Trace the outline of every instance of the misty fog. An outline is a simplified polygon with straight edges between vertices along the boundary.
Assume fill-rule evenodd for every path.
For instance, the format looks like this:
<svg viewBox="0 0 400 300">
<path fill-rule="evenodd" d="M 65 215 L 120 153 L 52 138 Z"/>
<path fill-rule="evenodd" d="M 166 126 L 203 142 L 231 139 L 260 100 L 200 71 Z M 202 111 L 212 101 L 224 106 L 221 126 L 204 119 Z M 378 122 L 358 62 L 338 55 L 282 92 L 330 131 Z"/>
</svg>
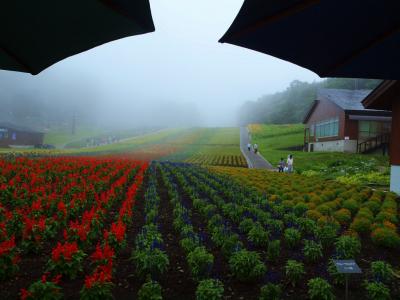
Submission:
<svg viewBox="0 0 400 300">
<path fill-rule="evenodd" d="M 224 126 L 237 125 L 236 112 L 244 102 L 256 99 L 265 94 L 282 90 L 294 79 L 309 81 L 317 80 L 318 76 L 309 71 L 278 59 L 242 48 L 226 44 L 219 44 L 218 40 L 230 26 L 242 4 L 243 0 L 198 0 L 194 1 L 176 0 L 152 0 L 151 5 L 156 29 L 154 33 L 131 37 L 110 43 L 69 58 L 54 65 L 36 76 L 16 72 L 0 71 L 0 102 L 2 106 L 0 113 L 0 121 L 21 120 L 28 125 L 45 127 L 60 126 L 70 123 L 74 115 L 80 125 L 118 128 L 140 126 Z"/>
</svg>

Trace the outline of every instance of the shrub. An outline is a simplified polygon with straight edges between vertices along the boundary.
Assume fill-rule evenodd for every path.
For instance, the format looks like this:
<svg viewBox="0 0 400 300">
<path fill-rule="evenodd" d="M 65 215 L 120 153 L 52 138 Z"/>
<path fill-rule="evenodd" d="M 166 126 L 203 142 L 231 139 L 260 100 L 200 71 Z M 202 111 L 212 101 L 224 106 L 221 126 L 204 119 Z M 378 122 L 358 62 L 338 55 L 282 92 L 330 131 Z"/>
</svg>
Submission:
<svg viewBox="0 0 400 300">
<path fill-rule="evenodd" d="M 293 211 L 296 216 L 300 217 L 304 215 L 307 211 L 308 210 L 308 206 L 304 203 L 302 202 L 297 203 L 293 208 Z"/>
<path fill-rule="evenodd" d="M 375 220 L 376 222 L 380 222 L 389 221 L 395 224 L 399 223 L 398 222 L 398 219 L 396 213 L 394 212 L 385 211 L 381 211 L 376 215 Z"/>
<path fill-rule="evenodd" d="M 350 223 L 351 219 L 351 214 L 350 210 L 346 209 L 347 208 L 342 208 L 334 213 L 334 216 L 337 221 L 341 224 L 344 225 Z"/>
<path fill-rule="evenodd" d="M 293 248 L 299 244 L 301 238 L 301 234 L 297 229 L 291 228 L 289 228 L 285 230 L 284 234 L 286 243 L 287 243 L 290 248 Z"/>
<path fill-rule="evenodd" d="M 335 299 L 335 297 L 332 291 L 332 286 L 325 280 L 319 277 L 311 279 L 308 282 L 308 294 L 310 299 L 313 300 L 330 300 Z"/>
<path fill-rule="evenodd" d="M 371 234 L 371 238 L 374 244 L 384 247 L 389 248 L 398 248 L 400 245 L 400 238 L 398 234 L 394 231 L 390 229 L 382 227 L 380 228 L 376 228 Z"/>
<path fill-rule="evenodd" d="M 393 278 L 393 270 L 391 265 L 390 264 L 383 261 L 375 261 L 371 263 L 371 271 L 373 279 L 376 281 L 384 283 L 390 283 Z"/>
<path fill-rule="evenodd" d="M 200 242 L 197 235 L 193 235 L 195 236 L 186 237 L 182 239 L 181 238 L 180 244 L 186 253 L 188 253 L 192 251 L 197 247 L 200 246 Z"/>
<path fill-rule="evenodd" d="M 306 214 L 306 217 L 316 221 L 317 220 L 321 217 L 322 217 L 322 215 L 319 211 L 315 210 L 308 210 Z"/>
<path fill-rule="evenodd" d="M 316 228 L 316 224 L 315 221 L 312 220 L 307 218 L 299 218 L 299 223 L 300 229 L 303 234 L 313 234 Z"/>
<path fill-rule="evenodd" d="M 297 285 L 296 284 L 302 277 L 305 274 L 304 265 L 303 263 L 295 261 L 296 260 L 288 260 L 286 265 L 285 268 L 285 274 L 288 280 L 292 285 L 293 286 Z"/>
<path fill-rule="evenodd" d="M 374 217 L 374 216 L 371 210 L 366 207 L 364 207 L 360 209 L 357 214 L 356 217 L 361 218 L 365 218 L 371 221 L 373 221 Z"/>
<path fill-rule="evenodd" d="M 316 207 L 318 208 L 316 208 L 318 212 L 319 212 L 323 215 L 330 215 L 332 211 L 331 207 L 330 207 L 326 204 L 322 204 L 318 206 Z"/>
<path fill-rule="evenodd" d="M 256 252 L 244 250 L 239 250 L 241 251 L 236 252 L 230 257 L 229 262 L 229 266 L 234 276 L 241 281 L 252 281 L 263 276 L 266 271 L 266 267 L 260 259 L 260 255 Z"/>
<path fill-rule="evenodd" d="M 353 230 L 360 234 L 369 232 L 371 227 L 371 221 L 368 219 L 364 217 L 355 217 L 350 227 Z"/>
<path fill-rule="evenodd" d="M 212 254 L 208 253 L 206 249 L 203 247 L 197 247 L 194 251 L 190 252 L 187 257 L 187 261 L 192 275 L 194 279 L 199 280 L 204 278 L 208 276 L 211 272 L 214 260 L 214 258 Z"/>
<path fill-rule="evenodd" d="M 249 241 L 253 243 L 254 245 L 262 247 L 262 246 L 266 246 L 268 244 L 269 236 L 269 232 L 263 229 L 263 228 L 260 224 L 256 223 L 249 231 L 247 236 Z"/>
<path fill-rule="evenodd" d="M 336 249 L 336 253 L 340 259 L 352 259 L 354 258 L 360 253 L 361 249 L 361 244 L 358 238 L 356 238 L 352 236 L 342 236 L 337 239 L 337 240 L 335 244 Z"/>
<path fill-rule="evenodd" d="M 372 213 L 376 215 L 378 212 L 379 214 L 380 206 L 380 200 L 372 200 L 372 197 L 370 200 L 363 204 L 363 206 L 369 209 Z"/>
<path fill-rule="evenodd" d="M 322 246 L 321 244 L 311 240 L 306 240 L 305 239 L 304 244 L 303 252 L 307 260 L 311 262 L 315 262 L 323 256 L 322 251 Z"/>
<path fill-rule="evenodd" d="M 359 204 L 355 200 L 351 199 L 344 201 L 342 207 L 348 209 L 351 213 L 354 216 L 357 212 L 359 208 Z"/>
<path fill-rule="evenodd" d="M 223 298 L 224 289 L 223 285 L 219 280 L 211 279 L 201 280 L 196 290 L 196 300 L 218 300 Z"/>
<path fill-rule="evenodd" d="M 146 249 L 144 250 L 138 249 L 133 252 L 131 258 L 135 265 L 138 275 L 143 277 L 149 274 L 153 276 L 158 276 L 164 273 L 167 269 L 169 265 L 169 260 L 167 254 L 163 251 L 157 248 L 152 249 Z"/>
<path fill-rule="evenodd" d="M 231 235 L 227 235 L 222 244 L 221 249 L 222 252 L 224 256 L 229 257 L 231 256 L 233 252 L 238 251 L 243 247 L 243 245 L 238 235 L 236 234 L 229 234 Z"/>
<path fill-rule="evenodd" d="M 162 300 L 162 289 L 158 282 L 154 281 L 150 281 L 143 284 L 138 292 L 138 300 Z"/>
<path fill-rule="evenodd" d="M 335 226 L 331 225 L 326 225 L 322 227 L 317 227 L 314 234 L 316 238 L 320 241 L 323 246 L 326 247 L 330 246 L 335 241 L 337 234 L 337 229 Z"/>
<path fill-rule="evenodd" d="M 272 240 L 268 245 L 267 252 L 267 256 L 269 260 L 274 260 L 278 258 L 280 254 L 280 240 Z"/>
<path fill-rule="evenodd" d="M 253 220 L 249 218 L 246 218 L 240 222 L 239 227 L 239 228 L 242 233 L 246 233 L 246 234 L 253 228 L 254 222 Z"/>
<path fill-rule="evenodd" d="M 269 283 L 261 287 L 259 300 L 280 300 L 281 298 L 282 290 L 280 285 L 272 284 L 273 283 Z"/>
<path fill-rule="evenodd" d="M 366 283 L 366 290 L 368 299 L 375 300 L 387 300 L 391 298 L 390 295 L 390 291 L 388 287 L 384 284 L 379 282 L 373 282 L 369 283 Z"/>
</svg>

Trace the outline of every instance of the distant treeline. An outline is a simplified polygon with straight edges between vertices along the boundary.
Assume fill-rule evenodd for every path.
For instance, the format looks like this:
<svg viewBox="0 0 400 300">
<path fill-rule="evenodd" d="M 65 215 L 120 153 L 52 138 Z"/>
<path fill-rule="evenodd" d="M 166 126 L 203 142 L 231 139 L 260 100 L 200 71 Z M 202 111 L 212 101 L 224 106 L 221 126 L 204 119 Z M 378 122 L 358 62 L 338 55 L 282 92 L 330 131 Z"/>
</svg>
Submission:
<svg viewBox="0 0 400 300">
<path fill-rule="evenodd" d="M 244 125 L 251 123 L 269 123 L 273 124 L 300 123 L 303 119 L 312 102 L 316 99 L 317 88 L 358 89 L 374 89 L 382 80 L 360 79 L 347 79 L 331 78 L 318 82 L 309 83 L 296 80 L 295 79 L 285 91 L 263 96 L 255 101 L 248 101 L 239 109 L 239 124 Z"/>
</svg>

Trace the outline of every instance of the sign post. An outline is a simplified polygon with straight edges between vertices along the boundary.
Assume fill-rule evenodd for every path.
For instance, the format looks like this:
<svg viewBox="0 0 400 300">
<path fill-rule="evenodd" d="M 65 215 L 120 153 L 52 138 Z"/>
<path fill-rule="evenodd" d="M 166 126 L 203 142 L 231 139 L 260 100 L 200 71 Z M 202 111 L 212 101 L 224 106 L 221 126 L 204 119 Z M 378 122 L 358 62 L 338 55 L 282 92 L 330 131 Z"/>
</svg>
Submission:
<svg viewBox="0 0 400 300">
<path fill-rule="evenodd" d="M 345 299 L 348 300 L 348 280 L 349 274 L 358 274 L 362 273 L 361 269 L 360 268 L 354 260 L 333 260 L 336 267 L 338 273 L 345 274 Z"/>
</svg>

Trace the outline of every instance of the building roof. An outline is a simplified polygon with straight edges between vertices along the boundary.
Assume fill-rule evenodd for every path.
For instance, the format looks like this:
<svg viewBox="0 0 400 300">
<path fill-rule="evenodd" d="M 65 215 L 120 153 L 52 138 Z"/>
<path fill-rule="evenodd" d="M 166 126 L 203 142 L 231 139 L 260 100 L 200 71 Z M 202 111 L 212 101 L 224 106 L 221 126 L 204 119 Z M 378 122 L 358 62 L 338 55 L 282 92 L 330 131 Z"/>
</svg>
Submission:
<svg viewBox="0 0 400 300">
<path fill-rule="evenodd" d="M 306 114 L 303 120 L 303 124 L 307 123 L 320 101 L 329 101 L 335 104 L 343 110 L 347 112 L 351 113 L 355 115 L 384 116 L 391 116 L 391 112 L 383 110 L 367 109 L 364 107 L 362 102 L 371 92 L 371 90 L 358 90 L 336 89 L 321 89 L 323 88 L 317 90 L 317 95 L 316 99 L 312 104 Z"/>
<path fill-rule="evenodd" d="M 395 101 L 400 101 L 398 95 L 400 95 L 400 81 L 396 80 L 385 80 L 370 93 L 361 103 L 367 108 L 379 109 L 392 110 L 392 106 Z"/>
<path fill-rule="evenodd" d="M 336 89 L 319 89 L 317 92 L 317 100 L 328 100 L 334 103 L 344 110 L 350 110 L 354 111 L 361 110 L 366 110 L 362 104 L 361 101 L 367 97 L 371 90 L 358 90 Z"/>
<path fill-rule="evenodd" d="M 14 124 L 10 122 L 6 122 L 0 121 L 0 128 L 8 128 L 13 129 L 19 131 L 33 133 L 43 133 L 43 131 L 34 129 L 33 128 L 17 125 Z"/>
</svg>

